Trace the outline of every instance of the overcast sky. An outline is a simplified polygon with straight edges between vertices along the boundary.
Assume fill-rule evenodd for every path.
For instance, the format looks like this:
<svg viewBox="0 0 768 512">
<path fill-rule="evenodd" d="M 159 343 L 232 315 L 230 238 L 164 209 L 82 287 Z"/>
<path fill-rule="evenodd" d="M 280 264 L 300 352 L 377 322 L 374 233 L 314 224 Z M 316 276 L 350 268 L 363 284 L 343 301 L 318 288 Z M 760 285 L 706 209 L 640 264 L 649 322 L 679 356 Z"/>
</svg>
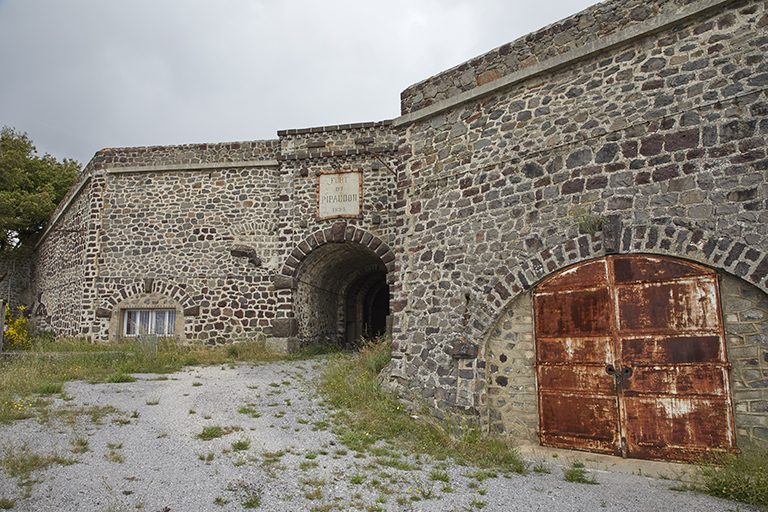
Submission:
<svg viewBox="0 0 768 512">
<path fill-rule="evenodd" d="M 101 148 L 251 140 L 276 138 L 276 130 L 390 119 L 399 116 L 399 93 L 408 86 L 590 6 L 597 0 L 206 0 L 0 0 L 0 124 L 28 133 L 40 152 L 85 163 Z"/>
</svg>

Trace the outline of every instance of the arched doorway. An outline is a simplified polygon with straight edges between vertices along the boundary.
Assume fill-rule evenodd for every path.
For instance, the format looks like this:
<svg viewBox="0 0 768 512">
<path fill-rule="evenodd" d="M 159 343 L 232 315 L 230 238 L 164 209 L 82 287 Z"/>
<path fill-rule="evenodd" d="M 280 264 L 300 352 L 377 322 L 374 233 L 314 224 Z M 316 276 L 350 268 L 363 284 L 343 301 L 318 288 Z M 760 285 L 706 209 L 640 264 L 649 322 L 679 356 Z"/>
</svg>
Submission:
<svg viewBox="0 0 768 512">
<path fill-rule="evenodd" d="M 585 262 L 565 270 L 547 279 L 533 291 L 540 439 L 544 445 L 614 454 L 626 457 L 671 460 L 691 460 L 707 452 L 732 450 L 734 446 L 733 416 L 717 273 L 703 266 L 667 257 L 640 255 L 615 255 Z"/>
<path fill-rule="evenodd" d="M 352 345 L 362 336 L 372 336 L 385 332 L 389 310 L 389 287 L 386 282 L 387 268 L 379 256 L 368 246 L 352 241 L 326 243 L 312 250 L 299 265 L 296 274 L 297 287 L 294 305 L 298 326 L 298 336 L 306 343 L 335 343 Z"/>
</svg>

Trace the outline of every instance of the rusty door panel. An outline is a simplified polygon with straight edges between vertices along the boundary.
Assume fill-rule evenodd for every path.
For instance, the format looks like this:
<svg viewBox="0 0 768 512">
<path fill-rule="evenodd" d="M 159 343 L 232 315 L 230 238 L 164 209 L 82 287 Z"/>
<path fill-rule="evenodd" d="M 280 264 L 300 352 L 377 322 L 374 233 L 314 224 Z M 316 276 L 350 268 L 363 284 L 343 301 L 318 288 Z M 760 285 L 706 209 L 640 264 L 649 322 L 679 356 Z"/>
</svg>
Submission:
<svg viewBox="0 0 768 512">
<path fill-rule="evenodd" d="M 728 450 L 732 445 L 722 432 L 728 432 L 730 420 L 724 400 L 689 397 L 678 398 L 672 397 L 625 397 L 624 402 L 627 417 L 632 426 L 627 434 L 628 456 L 636 458 L 651 458 L 655 455 L 667 452 L 667 458 L 680 458 L 683 452 L 690 452 L 690 457 L 682 457 L 686 459 L 695 458 L 695 454 L 715 450 Z"/>
<path fill-rule="evenodd" d="M 614 277 L 616 284 L 625 284 L 631 282 L 649 282 L 649 276 L 653 276 L 654 280 L 663 281 L 705 275 L 716 275 L 713 270 L 698 266 L 693 266 L 686 262 L 677 261 L 666 258 L 647 256 L 641 259 L 634 256 L 618 256 L 613 258 Z"/>
<path fill-rule="evenodd" d="M 733 420 L 717 276 L 715 272 L 699 265 L 660 256 L 615 255 L 584 263 L 546 280 L 533 291 L 540 416 L 540 436 L 542 444 L 632 457 L 668 460 L 689 460 L 706 450 L 727 450 L 733 448 Z"/>
<path fill-rule="evenodd" d="M 622 387 L 624 397 L 641 395 L 660 396 L 702 396 L 723 397 L 726 384 L 727 372 L 724 367 L 694 366 L 679 366 L 667 367 L 634 365 L 632 377 L 624 380 Z"/>
<path fill-rule="evenodd" d="M 583 264 L 567 269 L 544 281 L 538 288 L 542 290 L 549 290 L 557 288 L 564 288 L 568 289 L 576 287 L 587 287 L 597 285 L 604 285 L 607 281 L 607 269 L 605 260 L 592 260 Z"/>
<path fill-rule="evenodd" d="M 569 292 L 547 293 L 537 296 L 535 300 L 535 311 L 543 320 L 537 327 L 538 332 L 543 336 L 560 336 L 567 335 L 575 337 L 589 335 L 605 335 L 610 334 L 610 300 L 608 288 L 577 290 Z"/>
<path fill-rule="evenodd" d="M 540 386 L 548 390 L 573 393 L 585 390 L 608 396 L 615 393 L 615 383 L 613 379 L 605 379 L 605 365 L 560 365 L 556 366 L 539 366 L 538 371 L 538 381 Z"/>
<path fill-rule="evenodd" d="M 723 342 L 720 336 L 712 335 L 708 336 L 687 336 L 621 339 L 621 356 L 636 363 L 655 364 L 664 364 L 725 362 L 725 356 L 722 349 Z"/>
<path fill-rule="evenodd" d="M 718 314 L 716 288 L 716 282 L 713 278 L 706 281 L 697 279 L 665 283 L 644 283 L 633 286 L 617 287 L 617 306 L 619 318 L 618 329 L 622 332 L 664 331 L 669 332 L 678 332 L 684 330 L 716 330 L 718 326 Z"/>
<path fill-rule="evenodd" d="M 548 364 L 571 363 L 601 363 L 601 369 L 606 364 L 612 363 L 614 359 L 612 348 L 611 337 L 586 337 L 582 338 L 541 338 L 537 344 L 537 360 Z"/>
<path fill-rule="evenodd" d="M 618 440 L 618 431 L 615 427 L 618 423 L 616 396 L 596 397 L 581 394 L 549 393 L 540 394 L 540 405 L 542 413 L 542 421 L 541 428 L 542 436 L 550 445 L 567 447 L 604 453 L 615 453 Z"/>
</svg>

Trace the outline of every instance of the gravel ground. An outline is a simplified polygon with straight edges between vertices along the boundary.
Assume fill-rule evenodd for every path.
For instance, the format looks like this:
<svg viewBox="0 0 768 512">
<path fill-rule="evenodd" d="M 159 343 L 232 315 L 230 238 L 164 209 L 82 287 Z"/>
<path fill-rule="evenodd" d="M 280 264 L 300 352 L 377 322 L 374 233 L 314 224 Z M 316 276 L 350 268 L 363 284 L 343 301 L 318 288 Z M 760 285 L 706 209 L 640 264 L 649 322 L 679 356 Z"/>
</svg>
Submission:
<svg viewBox="0 0 768 512">
<path fill-rule="evenodd" d="M 258 510 L 272 511 L 335 510 L 400 511 L 501 510 L 585 511 L 751 511 L 749 506 L 694 493 L 669 490 L 678 482 L 604 470 L 587 462 L 588 473 L 599 485 L 565 483 L 559 462 L 567 461 L 539 455 L 530 461 L 551 471 L 524 476 L 500 474 L 482 479 L 475 468 L 404 454 L 400 457 L 356 453 L 344 446 L 330 430 L 330 413 L 309 383 L 323 366 L 323 358 L 308 361 L 250 365 L 193 367 L 161 379 L 154 375 L 136 374 L 137 382 L 114 384 L 66 383 L 65 398 L 55 398 L 50 419 L 44 424 L 32 419 L 0 426 L 1 457 L 13 453 L 55 454 L 78 462 L 70 465 L 55 465 L 33 472 L 31 488 L 4 473 L 0 473 L 0 498 L 17 499 L 13 511 L 234 511 L 259 502 Z M 207 426 L 232 430 L 221 437 L 208 440 L 197 438 Z M 248 449 L 235 450 L 232 443 L 249 439 Z M 79 440 L 89 450 L 75 454 Z"/>
</svg>

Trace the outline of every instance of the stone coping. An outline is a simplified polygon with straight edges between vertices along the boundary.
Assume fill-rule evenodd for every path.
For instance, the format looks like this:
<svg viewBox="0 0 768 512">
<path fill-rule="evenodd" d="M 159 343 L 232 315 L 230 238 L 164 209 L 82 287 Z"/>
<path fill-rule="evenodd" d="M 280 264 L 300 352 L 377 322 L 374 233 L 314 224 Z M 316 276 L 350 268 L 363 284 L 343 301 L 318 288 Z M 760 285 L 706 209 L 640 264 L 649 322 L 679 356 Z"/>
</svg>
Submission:
<svg viewBox="0 0 768 512">
<path fill-rule="evenodd" d="M 394 119 L 391 124 L 396 127 L 422 120 L 443 111 L 492 93 L 529 79 L 537 75 L 550 72 L 576 61 L 604 52 L 612 48 L 680 23 L 688 18 L 701 14 L 709 10 L 734 2 L 736 0 L 699 0 L 694 3 L 680 9 L 673 14 L 656 16 L 643 23 L 622 30 L 573 50 L 511 73 L 498 79 L 452 97 Z"/>
</svg>

